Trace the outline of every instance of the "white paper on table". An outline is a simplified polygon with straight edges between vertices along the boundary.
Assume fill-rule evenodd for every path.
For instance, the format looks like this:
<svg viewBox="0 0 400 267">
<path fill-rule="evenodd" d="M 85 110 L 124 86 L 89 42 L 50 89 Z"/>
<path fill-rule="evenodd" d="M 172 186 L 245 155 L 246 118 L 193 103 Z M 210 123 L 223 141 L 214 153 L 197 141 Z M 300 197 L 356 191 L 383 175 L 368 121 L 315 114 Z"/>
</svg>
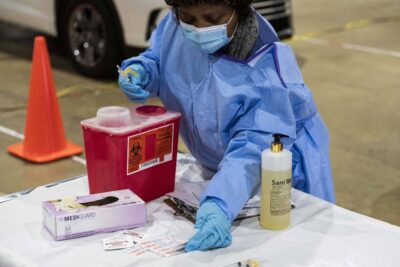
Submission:
<svg viewBox="0 0 400 267">
<path fill-rule="evenodd" d="M 177 183 L 175 186 L 175 191 L 167 194 L 168 196 L 176 198 L 184 202 L 189 205 L 194 207 L 199 208 L 199 203 L 200 197 L 203 191 L 207 187 L 208 181 L 203 182 L 197 182 L 189 183 L 191 182 L 183 183 Z M 255 216 L 259 215 L 260 201 L 260 194 L 258 194 L 249 200 L 237 217 L 237 218 L 241 218 Z"/>
<path fill-rule="evenodd" d="M 206 187 L 209 181 L 204 181 L 202 182 L 195 182 L 177 183 L 175 186 L 175 191 L 167 194 L 169 196 L 179 199 L 189 205 L 194 207 L 199 208 L 199 203 L 200 197 L 203 191 Z M 249 200 L 238 215 L 237 218 L 244 218 L 249 217 L 256 216 L 260 214 L 261 197 L 261 193 L 259 191 L 254 197 Z M 291 203 L 293 206 L 294 204 L 292 201 Z"/>
</svg>

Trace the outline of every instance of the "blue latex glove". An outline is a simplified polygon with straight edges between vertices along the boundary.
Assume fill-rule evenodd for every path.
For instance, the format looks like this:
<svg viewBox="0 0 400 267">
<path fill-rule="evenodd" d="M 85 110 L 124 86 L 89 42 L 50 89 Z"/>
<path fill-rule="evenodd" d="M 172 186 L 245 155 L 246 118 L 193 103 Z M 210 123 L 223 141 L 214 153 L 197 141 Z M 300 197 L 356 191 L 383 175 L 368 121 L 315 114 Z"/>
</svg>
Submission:
<svg viewBox="0 0 400 267">
<path fill-rule="evenodd" d="M 132 64 L 123 70 L 123 73 L 120 73 L 118 81 L 119 86 L 128 98 L 129 100 L 142 103 L 146 101 L 150 94 L 142 88 L 146 87 L 149 81 L 149 75 L 148 73 L 141 64 Z"/>
<path fill-rule="evenodd" d="M 232 238 L 230 231 L 231 224 L 228 217 L 215 201 L 209 199 L 204 202 L 200 207 L 196 215 L 196 219 L 195 228 L 199 230 L 189 241 L 185 247 L 185 251 L 187 252 L 195 250 L 205 250 L 217 248 L 226 247 L 231 244 Z"/>
</svg>

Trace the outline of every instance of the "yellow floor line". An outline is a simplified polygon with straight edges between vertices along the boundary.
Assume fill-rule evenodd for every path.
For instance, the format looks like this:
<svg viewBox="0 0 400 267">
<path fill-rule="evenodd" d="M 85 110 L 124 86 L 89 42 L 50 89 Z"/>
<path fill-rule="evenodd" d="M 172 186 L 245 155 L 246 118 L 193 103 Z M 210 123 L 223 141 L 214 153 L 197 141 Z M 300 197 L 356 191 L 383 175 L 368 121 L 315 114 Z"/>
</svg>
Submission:
<svg viewBox="0 0 400 267">
<path fill-rule="evenodd" d="M 382 23 L 395 22 L 400 22 L 400 16 L 388 16 L 390 17 L 385 17 L 370 19 L 365 19 L 357 21 L 352 21 L 340 26 L 320 31 L 312 32 L 306 34 L 298 35 L 293 36 L 291 39 L 285 40 L 285 43 L 292 43 L 298 41 L 304 41 L 336 33 L 344 32 L 366 27 Z"/>
</svg>

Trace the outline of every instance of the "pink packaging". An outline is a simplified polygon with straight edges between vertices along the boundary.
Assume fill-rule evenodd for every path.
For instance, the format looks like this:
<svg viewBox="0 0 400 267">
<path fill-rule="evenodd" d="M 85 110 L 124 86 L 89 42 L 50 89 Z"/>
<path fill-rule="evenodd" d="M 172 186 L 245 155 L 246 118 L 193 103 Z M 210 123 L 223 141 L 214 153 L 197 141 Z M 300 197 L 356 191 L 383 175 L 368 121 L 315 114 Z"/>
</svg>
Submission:
<svg viewBox="0 0 400 267">
<path fill-rule="evenodd" d="M 140 227 L 146 225 L 146 207 L 144 201 L 128 189 L 124 190 L 114 191 L 90 195 L 48 201 L 42 202 L 43 214 L 43 225 L 55 240 L 61 240 L 82 237 L 100 233 Z"/>
</svg>

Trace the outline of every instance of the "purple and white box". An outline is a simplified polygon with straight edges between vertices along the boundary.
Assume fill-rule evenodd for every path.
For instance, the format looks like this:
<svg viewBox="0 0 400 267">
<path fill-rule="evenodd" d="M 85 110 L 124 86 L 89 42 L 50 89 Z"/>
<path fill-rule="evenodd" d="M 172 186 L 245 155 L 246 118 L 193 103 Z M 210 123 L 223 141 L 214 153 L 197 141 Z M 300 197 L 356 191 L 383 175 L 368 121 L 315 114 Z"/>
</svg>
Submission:
<svg viewBox="0 0 400 267">
<path fill-rule="evenodd" d="M 74 197 L 42 202 L 43 214 L 43 225 L 55 240 L 61 240 L 82 237 L 100 233 L 140 227 L 146 225 L 146 207 L 145 202 L 136 195 L 129 189 L 107 192 L 84 196 Z"/>
</svg>

